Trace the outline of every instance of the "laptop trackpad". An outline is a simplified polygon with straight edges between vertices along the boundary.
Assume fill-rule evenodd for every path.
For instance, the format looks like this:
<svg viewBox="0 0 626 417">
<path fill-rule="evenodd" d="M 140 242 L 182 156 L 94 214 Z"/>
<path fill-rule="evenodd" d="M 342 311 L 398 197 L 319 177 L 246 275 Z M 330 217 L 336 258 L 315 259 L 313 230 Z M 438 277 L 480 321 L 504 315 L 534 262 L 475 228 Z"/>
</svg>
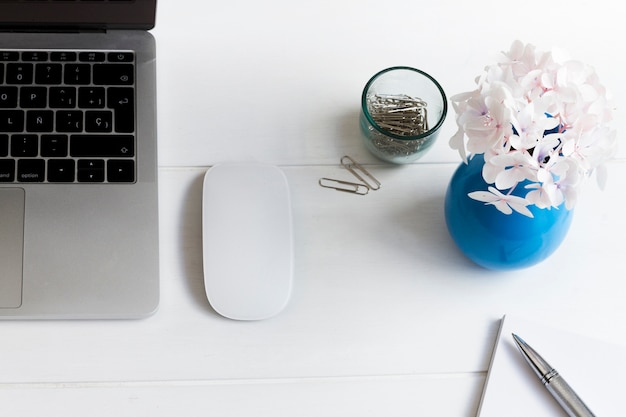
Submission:
<svg viewBox="0 0 626 417">
<path fill-rule="evenodd" d="M 0 189 L 0 308 L 16 308 L 21 305 L 22 297 L 22 277 L 24 234 L 24 209 L 25 193 L 23 189 L 15 188 Z"/>
</svg>

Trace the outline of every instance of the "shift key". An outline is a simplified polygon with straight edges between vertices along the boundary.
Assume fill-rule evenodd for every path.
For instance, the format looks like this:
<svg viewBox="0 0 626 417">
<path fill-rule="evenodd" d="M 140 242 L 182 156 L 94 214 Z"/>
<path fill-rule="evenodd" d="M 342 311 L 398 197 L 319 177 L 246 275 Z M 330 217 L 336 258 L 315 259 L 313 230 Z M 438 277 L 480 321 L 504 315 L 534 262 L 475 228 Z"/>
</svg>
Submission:
<svg viewBox="0 0 626 417">
<path fill-rule="evenodd" d="M 70 155 L 73 157 L 126 157 L 131 158 L 135 156 L 134 136 L 130 135 L 72 135 L 70 138 Z"/>
</svg>

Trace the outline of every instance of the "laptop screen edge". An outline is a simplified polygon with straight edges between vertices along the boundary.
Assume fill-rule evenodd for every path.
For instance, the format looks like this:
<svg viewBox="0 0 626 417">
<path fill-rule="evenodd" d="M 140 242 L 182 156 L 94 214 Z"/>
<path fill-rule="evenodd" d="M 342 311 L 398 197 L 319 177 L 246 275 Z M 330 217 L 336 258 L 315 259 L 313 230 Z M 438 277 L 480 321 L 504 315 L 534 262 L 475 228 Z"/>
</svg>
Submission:
<svg viewBox="0 0 626 417">
<path fill-rule="evenodd" d="M 134 29 L 149 30 L 154 28 L 156 17 L 156 6 L 157 0 L 142 0 L 74 2 L 41 1 L 39 2 L 15 0 L 11 1 L 3 0 L 0 4 L 0 31 L 31 31 L 64 30 L 72 29 L 79 30 Z"/>
</svg>

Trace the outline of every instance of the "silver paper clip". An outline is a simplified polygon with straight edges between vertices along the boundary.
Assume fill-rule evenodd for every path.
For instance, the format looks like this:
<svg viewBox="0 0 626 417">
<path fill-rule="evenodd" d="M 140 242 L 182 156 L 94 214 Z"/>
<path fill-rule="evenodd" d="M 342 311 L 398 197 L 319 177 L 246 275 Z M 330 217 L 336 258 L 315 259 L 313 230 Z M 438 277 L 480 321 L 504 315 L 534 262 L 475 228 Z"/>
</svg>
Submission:
<svg viewBox="0 0 626 417">
<path fill-rule="evenodd" d="M 369 191 L 369 187 L 364 184 L 346 181 L 328 178 L 323 178 L 319 179 L 319 185 L 325 188 L 329 188 L 334 189 L 338 191 L 346 192 L 361 195 L 366 195 Z"/>
<path fill-rule="evenodd" d="M 377 179 L 364 168 L 350 157 L 346 155 L 342 157 L 340 161 L 342 166 L 345 168 L 361 182 L 354 182 L 328 178 L 321 178 L 318 182 L 321 187 L 334 189 L 339 191 L 362 195 L 368 194 L 369 190 L 378 190 L 382 184 Z M 369 181 L 364 178 L 367 177 Z"/>
<path fill-rule="evenodd" d="M 377 179 L 364 168 L 350 157 L 346 155 L 341 158 L 341 164 L 358 179 L 364 184 L 371 190 L 377 190 L 380 188 L 381 184 Z M 373 184 L 367 181 L 363 176 L 367 177 Z M 350 161 L 345 163 L 345 160 Z"/>
</svg>

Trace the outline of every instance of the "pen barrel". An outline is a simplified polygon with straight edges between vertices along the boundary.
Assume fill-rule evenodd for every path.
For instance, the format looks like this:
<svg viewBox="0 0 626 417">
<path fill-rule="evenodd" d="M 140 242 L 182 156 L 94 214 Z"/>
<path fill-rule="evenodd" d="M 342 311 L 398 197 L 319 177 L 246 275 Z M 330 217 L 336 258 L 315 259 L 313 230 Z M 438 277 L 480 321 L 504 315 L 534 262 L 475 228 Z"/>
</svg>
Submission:
<svg viewBox="0 0 626 417">
<path fill-rule="evenodd" d="M 581 399 L 560 375 L 556 375 L 545 385 L 549 391 L 567 413 L 571 417 L 596 417 Z"/>
</svg>

